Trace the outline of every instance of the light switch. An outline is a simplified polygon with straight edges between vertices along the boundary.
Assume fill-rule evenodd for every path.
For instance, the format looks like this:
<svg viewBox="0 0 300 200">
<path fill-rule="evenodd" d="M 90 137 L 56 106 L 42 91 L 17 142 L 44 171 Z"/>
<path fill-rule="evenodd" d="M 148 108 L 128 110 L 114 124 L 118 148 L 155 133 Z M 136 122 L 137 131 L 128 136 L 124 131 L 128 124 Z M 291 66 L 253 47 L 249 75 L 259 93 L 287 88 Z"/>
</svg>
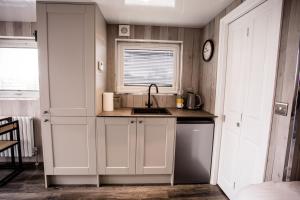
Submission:
<svg viewBox="0 0 300 200">
<path fill-rule="evenodd" d="M 288 103 L 276 102 L 275 103 L 275 114 L 285 116 L 287 116 L 288 112 Z"/>
</svg>

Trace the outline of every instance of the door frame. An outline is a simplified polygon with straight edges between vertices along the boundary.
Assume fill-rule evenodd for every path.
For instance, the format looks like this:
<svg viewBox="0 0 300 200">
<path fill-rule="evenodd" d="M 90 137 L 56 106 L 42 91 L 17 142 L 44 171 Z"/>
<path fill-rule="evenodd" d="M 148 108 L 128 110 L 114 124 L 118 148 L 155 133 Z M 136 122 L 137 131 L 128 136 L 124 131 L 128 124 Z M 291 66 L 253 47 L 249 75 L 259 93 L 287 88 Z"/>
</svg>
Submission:
<svg viewBox="0 0 300 200">
<path fill-rule="evenodd" d="M 216 92 L 215 109 L 214 113 L 217 117 L 215 120 L 215 128 L 213 150 L 212 163 L 211 172 L 211 176 L 210 183 L 216 186 L 218 178 L 219 164 L 221 145 L 222 129 L 224 117 L 224 110 L 225 90 L 226 74 L 227 64 L 228 32 L 230 23 L 231 23 L 244 15 L 254 9 L 268 0 L 253 0 L 249 1 L 245 1 L 232 11 L 220 20 L 219 37 L 219 41 L 218 62 L 217 71 Z M 278 48 L 276 58 L 276 69 L 278 65 L 279 46 L 280 44 L 281 22 L 281 19 L 280 22 L 275 25 L 278 26 L 278 32 L 273 34 L 276 34 L 276 41 Z M 281 17 L 282 15 L 283 0 L 276 0 L 281 2 L 276 7 Z M 274 100 L 276 83 L 275 81 L 274 87 L 273 102 Z M 269 128 L 271 131 L 271 122 Z"/>
</svg>

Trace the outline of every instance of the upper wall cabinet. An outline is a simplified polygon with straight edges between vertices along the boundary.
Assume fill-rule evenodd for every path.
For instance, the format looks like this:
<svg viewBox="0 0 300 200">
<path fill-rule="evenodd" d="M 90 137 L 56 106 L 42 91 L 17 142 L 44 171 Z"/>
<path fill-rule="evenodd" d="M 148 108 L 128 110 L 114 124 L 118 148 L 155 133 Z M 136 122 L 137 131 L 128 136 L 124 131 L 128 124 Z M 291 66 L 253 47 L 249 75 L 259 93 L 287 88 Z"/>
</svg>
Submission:
<svg viewBox="0 0 300 200">
<path fill-rule="evenodd" d="M 98 7 L 92 4 L 81 5 L 63 4 L 37 3 L 37 9 L 38 31 L 38 46 L 39 50 L 41 109 L 42 114 L 51 114 L 51 116 L 95 116 L 97 108 L 96 102 L 97 95 L 97 88 L 100 92 L 105 89 L 105 84 L 97 84 L 96 80 L 102 81 L 97 78 L 98 73 L 96 67 L 96 62 L 105 61 L 106 55 L 106 36 L 101 40 L 97 39 L 98 35 L 102 31 L 102 35 L 106 35 L 105 31 L 95 25 L 102 23 L 105 30 L 105 22 L 97 22 L 99 14 Z M 97 43 L 103 47 L 97 47 Z M 96 54 L 103 58 L 97 58 Z M 103 52 L 98 54 L 97 50 Z"/>
</svg>

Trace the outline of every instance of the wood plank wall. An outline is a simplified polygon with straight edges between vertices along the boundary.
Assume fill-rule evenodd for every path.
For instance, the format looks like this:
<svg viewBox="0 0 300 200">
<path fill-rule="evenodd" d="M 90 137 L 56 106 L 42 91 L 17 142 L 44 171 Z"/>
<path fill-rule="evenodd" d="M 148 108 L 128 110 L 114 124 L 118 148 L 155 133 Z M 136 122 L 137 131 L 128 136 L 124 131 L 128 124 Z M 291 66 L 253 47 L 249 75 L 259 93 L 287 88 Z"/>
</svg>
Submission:
<svg viewBox="0 0 300 200">
<path fill-rule="evenodd" d="M 115 85 L 115 39 L 120 38 L 138 39 L 167 40 L 176 40 L 183 41 L 183 77 L 182 81 L 183 89 L 188 89 L 193 91 L 198 92 L 201 49 L 200 38 L 201 40 L 202 33 L 201 29 L 193 28 L 170 27 L 164 26 L 155 26 L 133 25 L 130 26 L 130 37 L 118 37 L 118 24 L 108 24 L 107 27 L 108 50 L 107 67 L 107 91 L 114 91 Z M 146 95 L 120 95 L 122 99 L 122 107 L 141 107 L 145 106 Z M 159 106 L 164 107 L 175 107 L 175 96 L 159 95 L 154 102 L 154 106 L 157 106 L 157 101 Z"/>
<path fill-rule="evenodd" d="M 218 59 L 218 55 L 219 33 L 219 29 L 220 19 L 230 12 L 232 10 L 238 6 L 242 1 L 240 0 L 236 0 L 232 3 L 225 9 L 221 12 L 203 28 L 203 32 L 201 40 L 201 46 L 203 46 L 204 42 L 209 39 L 213 40 L 215 49 L 214 54 L 212 60 L 208 62 L 204 62 L 201 56 L 199 82 L 199 91 L 204 101 L 204 110 L 209 112 L 214 113 L 215 109 L 214 107 L 215 103 L 216 87 Z"/>
<path fill-rule="evenodd" d="M 17 36 L 28 37 L 32 37 L 33 32 L 36 30 L 36 23 L 34 22 L 10 22 L 0 21 L 0 36 Z"/>
<path fill-rule="evenodd" d="M 291 117 L 291 113 L 292 109 L 291 106 L 293 102 L 295 83 L 295 78 L 297 63 L 297 55 L 300 36 L 300 0 L 285 0 L 283 13 L 281 37 L 280 48 L 280 52 L 278 64 L 278 70 L 277 75 L 275 101 L 284 102 L 289 104 L 288 116 L 273 115 L 273 119 L 269 151 L 267 167 L 266 180 L 280 181 L 285 179 L 286 167 L 288 161 L 287 156 L 287 150 L 289 147 L 290 138 L 291 136 L 289 132 Z M 295 162 L 293 170 L 299 170 L 300 166 L 299 156 Z M 296 172 L 292 172 L 294 180 L 300 180 L 300 171 Z M 296 141 L 296 155 L 300 155 L 300 150 L 299 141 Z M 300 139 L 298 134 L 297 138 Z"/>
<path fill-rule="evenodd" d="M 41 137 L 40 116 L 39 114 L 40 110 L 39 106 L 40 106 L 39 100 L 0 100 L 0 116 L 34 116 L 34 122 L 35 138 L 36 146 L 40 149 L 39 156 L 39 161 L 42 161 L 42 144 Z M 13 36 L 32 37 L 32 33 L 36 30 L 36 23 L 24 22 L 6 22 L 0 21 L 0 36 Z M 23 161 L 27 161 L 31 162 L 35 161 L 34 158 L 30 159 L 26 159 Z"/>
</svg>

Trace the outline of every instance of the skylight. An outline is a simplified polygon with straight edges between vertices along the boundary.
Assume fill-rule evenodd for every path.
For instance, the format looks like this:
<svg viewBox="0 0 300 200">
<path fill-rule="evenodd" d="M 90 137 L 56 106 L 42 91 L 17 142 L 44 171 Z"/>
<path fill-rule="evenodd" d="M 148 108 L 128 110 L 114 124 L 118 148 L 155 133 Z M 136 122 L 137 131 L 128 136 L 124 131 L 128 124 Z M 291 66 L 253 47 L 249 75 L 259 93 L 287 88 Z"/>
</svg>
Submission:
<svg viewBox="0 0 300 200">
<path fill-rule="evenodd" d="M 146 6 L 161 7 L 175 7 L 175 1 L 177 0 L 125 0 L 125 4 L 128 5 Z"/>
</svg>

